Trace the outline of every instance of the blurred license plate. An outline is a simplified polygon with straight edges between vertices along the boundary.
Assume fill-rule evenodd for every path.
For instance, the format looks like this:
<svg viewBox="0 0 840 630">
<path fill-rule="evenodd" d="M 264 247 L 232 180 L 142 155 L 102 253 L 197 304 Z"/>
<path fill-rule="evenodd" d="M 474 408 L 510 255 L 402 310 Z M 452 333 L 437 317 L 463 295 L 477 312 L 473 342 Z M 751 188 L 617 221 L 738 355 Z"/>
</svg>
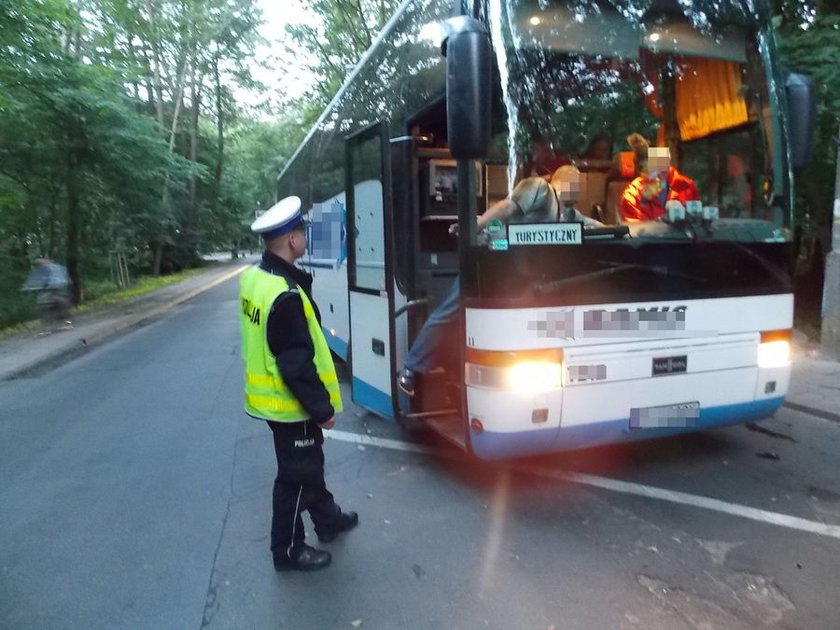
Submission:
<svg viewBox="0 0 840 630">
<path fill-rule="evenodd" d="M 699 418 L 700 405 L 699 401 L 691 401 L 672 405 L 638 408 L 630 408 L 629 427 L 633 429 L 658 428 L 680 428 L 695 427 L 698 416 Z"/>
</svg>

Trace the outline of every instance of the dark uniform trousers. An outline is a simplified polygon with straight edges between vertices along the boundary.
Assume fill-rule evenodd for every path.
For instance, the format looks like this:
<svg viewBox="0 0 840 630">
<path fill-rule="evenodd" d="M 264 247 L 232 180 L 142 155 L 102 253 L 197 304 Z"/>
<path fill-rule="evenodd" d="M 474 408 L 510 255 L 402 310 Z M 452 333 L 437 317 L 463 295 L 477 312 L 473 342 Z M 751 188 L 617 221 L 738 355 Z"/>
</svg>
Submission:
<svg viewBox="0 0 840 630">
<path fill-rule="evenodd" d="M 295 557 L 304 543 L 305 532 L 301 514 L 308 510 L 317 534 L 324 535 L 337 530 L 342 511 L 326 487 L 324 477 L 323 432 L 317 424 L 310 420 L 285 423 L 268 421 L 268 425 L 272 432 L 278 469 L 273 489 L 273 512 L 271 532 L 271 550 L 275 557 Z"/>
</svg>

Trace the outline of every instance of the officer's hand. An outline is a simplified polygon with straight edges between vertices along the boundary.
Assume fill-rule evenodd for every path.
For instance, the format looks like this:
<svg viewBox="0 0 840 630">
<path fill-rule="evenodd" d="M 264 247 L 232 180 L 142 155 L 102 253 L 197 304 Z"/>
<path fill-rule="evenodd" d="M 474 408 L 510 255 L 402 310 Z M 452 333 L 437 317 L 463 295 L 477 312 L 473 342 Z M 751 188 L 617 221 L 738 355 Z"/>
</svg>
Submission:
<svg viewBox="0 0 840 630">
<path fill-rule="evenodd" d="M 319 425 L 320 427 L 321 428 L 327 430 L 331 429 L 335 426 L 336 420 L 335 416 L 334 416 L 330 418 L 330 419 Z"/>
<path fill-rule="evenodd" d="M 458 223 L 454 223 L 449 226 L 448 231 L 449 235 L 457 236 L 459 233 L 459 227 Z"/>
</svg>

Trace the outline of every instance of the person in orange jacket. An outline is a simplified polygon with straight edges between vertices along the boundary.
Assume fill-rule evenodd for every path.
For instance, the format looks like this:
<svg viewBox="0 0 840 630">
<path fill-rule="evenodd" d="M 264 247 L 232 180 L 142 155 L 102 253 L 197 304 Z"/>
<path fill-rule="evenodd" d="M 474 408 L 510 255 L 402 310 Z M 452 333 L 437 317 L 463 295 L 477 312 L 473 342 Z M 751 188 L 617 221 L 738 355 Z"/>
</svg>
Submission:
<svg viewBox="0 0 840 630">
<path fill-rule="evenodd" d="M 677 171 L 670 163 L 670 153 L 668 147 L 650 147 L 648 151 L 647 171 L 630 182 L 622 195 L 620 206 L 621 219 L 626 223 L 647 220 L 655 220 L 664 215 L 667 201 L 678 199 L 684 206 L 686 202 L 700 199 L 698 188 L 693 180 Z"/>
</svg>

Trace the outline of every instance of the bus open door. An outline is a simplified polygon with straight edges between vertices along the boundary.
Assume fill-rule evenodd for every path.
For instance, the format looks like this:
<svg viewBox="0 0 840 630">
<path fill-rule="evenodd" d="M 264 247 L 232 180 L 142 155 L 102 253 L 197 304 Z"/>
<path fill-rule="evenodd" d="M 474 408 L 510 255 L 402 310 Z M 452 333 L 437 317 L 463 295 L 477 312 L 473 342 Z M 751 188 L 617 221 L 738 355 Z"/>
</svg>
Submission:
<svg viewBox="0 0 840 630">
<path fill-rule="evenodd" d="M 374 124 L 346 138 L 346 167 L 349 318 L 350 322 L 349 353 L 352 399 L 358 405 L 385 417 L 393 417 L 395 396 L 393 375 L 396 370 L 394 351 L 394 287 L 391 251 L 390 188 L 388 145 L 383 124 Z"/>
</svg>

